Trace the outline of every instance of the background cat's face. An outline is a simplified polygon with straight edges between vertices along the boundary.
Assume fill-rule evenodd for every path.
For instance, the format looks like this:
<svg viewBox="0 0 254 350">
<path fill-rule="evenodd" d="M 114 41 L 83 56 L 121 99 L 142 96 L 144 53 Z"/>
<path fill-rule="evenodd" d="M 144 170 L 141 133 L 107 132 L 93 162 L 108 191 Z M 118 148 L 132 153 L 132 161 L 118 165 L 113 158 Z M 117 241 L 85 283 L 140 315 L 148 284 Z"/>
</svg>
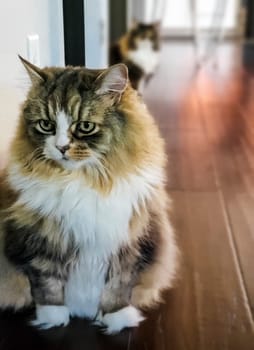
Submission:
<svg viewBox="0 0 254 350">
<path fill-rule="evenodd" d="M 159 34 L 158 25 L 157 23 L 147 24 L 141 23 L 137 23 L 132 30 L 131 29 L 129 43 L 130 47 L 134 48 L 134 49 L 140 46 L 144 42 L 151 42 L 152 45 L 154 50 L 158 50 L 159 46 Z"/>
<path fill-rule="evenodd" d="M 53 68 L 41 70 L 24 61 L 26 67 L 33 81 L 33 86 L 24 107 L 23 114 L 25 122 L 27 141 L 32 145 L 32 149 L 36 156 L 43 160 L 52 160 L 64 168 L 71 169 L 81 168 L 87 164 L 100 161 L 115 145 L 122 132 L 123 121 L 117 110 L 116 106 L 127 83 L 127 71 L 124 65 L 117 65 L 106 71 L 95 71 L 78 68 Z"/>
</svg>

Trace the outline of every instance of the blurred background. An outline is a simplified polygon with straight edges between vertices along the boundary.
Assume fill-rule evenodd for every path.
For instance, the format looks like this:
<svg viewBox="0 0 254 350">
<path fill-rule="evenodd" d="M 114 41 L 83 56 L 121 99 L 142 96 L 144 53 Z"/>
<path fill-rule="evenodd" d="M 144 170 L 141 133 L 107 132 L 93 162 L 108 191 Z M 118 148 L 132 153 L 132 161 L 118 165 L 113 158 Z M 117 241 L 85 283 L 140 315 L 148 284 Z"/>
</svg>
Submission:
<svg viewBox="0 0 254 350">
<path fill-rule="evenodd" d="M 166 143 L 166 149 L 169 160 L 167 189 L 174 202 L 172 217 L 182 255 L 182 267 L 177 287 L 166 294 L 164 304 L 148 318 L 137 331 L 126 333 L 110 340 L 96 337 L 94 330 L 75 332 L 75 325 L 69 330 L 58 335 L 56 342 L 66 343 L 67 349 L 76 349 L 75 342 L 79 336 L 79 344 L 87 345 L 88 338 L 99 349 L 194 349 L 213 350 L 227 349 L 244 350 L 253 349 L 254 339 L 254 281 L 253 277 L 254 227 L 254 39 L 254 0 L 74 0 L 0 0 L 0 167 L 5 163 L 9 143 L 14 131 L 20 104 L 23 100 L 28 87 L 26 75 L 17 55 L 21 55 L 40 67 L 55 65 L 84 65 L 90 68 L 106 68 L 109 63 L 109 47 L 132 28 L 134 21 L 149 24 L 159 21 L 161 45 L 158 68 L 143 92 L 143 98 L 159 126 Z M 1 324 L 9 343 L 15 342 L 11 329 L 15 322 L 10 321 L 8 327 Z M 44 337 L 44 349 L 51 347 L 54 332 Z M 40 339 L 34 336 L 31 348 L 39 348 Z M 30 336 L 29 329 L 22 329 L 22 339 Z M 19 348 L 27 348 L 27 343 L 22 340 Z"/>
</svg>

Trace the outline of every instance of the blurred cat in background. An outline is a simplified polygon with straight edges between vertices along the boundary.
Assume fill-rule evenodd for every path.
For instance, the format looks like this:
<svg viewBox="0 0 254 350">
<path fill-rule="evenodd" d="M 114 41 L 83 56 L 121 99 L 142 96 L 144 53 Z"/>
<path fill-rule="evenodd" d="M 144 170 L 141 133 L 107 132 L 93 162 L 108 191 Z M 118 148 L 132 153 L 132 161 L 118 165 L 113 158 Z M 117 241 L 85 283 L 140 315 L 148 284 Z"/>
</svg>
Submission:
<svg viewBox="0 0 254 350">
<path fill-rule="evenodd" d="M 129 72 L 129 78 L 133 88 L 142 91 L 144 86 L 145 86 L 153 75 L 158 65 L 159 59 L 160 40 L 159 37 L 159 23 L 156 22 L 151 24 L 139 23 L 135 23 L 133 27 L 115 43 L 111 46 L 110 53 L 110 64 L 123 63 L 127 65 Z"/>
</svg>

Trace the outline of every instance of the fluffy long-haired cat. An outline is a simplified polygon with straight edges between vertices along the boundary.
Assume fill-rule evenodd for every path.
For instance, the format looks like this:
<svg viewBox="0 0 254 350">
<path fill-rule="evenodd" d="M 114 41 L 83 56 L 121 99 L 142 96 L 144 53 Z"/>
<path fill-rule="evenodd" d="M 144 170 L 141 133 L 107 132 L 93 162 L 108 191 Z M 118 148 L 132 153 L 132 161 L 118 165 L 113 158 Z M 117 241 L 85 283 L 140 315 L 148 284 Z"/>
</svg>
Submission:
<svg viewBox="0 0 254 350">
<path fill-rule="evenodd" d="M 120 64 L 104 70 L 91 70 L 79 67 L 53 68 L 40 69 L 22 59 L 32 81 L 32 85 L 22 109 L 16 134 L 11 147 L 9 162 L 2 176 L 0 196 L 0 226 L 0 306 L 18 309 L 31 304 L 36 305 L 36 317 L 32 324 L 44 328 L 68 324 L 70 316 L 89 318 L 106 329 L 107 333 L 115 333 L 126 327 L 137 326 L 143 319 L 140 310 L 151 306 L 160 300 L 160 291 L 171 286 L 176 267 L 177 253 L 173 232 L 167 217 L 168 202 L 164 187 L 164 173 L 165 157 L 162 140 L 153 119 L 135 90 L 130 87 L 126 65 Z"/>
<path fill-rule="evenodd" d="M 129 72 L 129 78 L 133 88 L 140 90 L 142 83 L 143 87 L 147 83 L 154 73 L 159 61 L 159 23 L 146 24 L 142 23 L 135 23 L 133 27 L 115 43 L 110 47 L 110 63 L 114 64 L 122 62 L 127 65 Z"/>
</svg>

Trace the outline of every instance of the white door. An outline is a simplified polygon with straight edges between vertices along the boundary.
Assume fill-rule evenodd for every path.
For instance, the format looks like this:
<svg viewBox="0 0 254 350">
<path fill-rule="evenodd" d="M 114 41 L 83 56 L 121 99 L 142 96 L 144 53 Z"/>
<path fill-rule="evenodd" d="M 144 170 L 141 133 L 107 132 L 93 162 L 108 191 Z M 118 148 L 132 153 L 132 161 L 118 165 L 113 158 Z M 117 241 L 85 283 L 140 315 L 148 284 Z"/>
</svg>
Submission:
<svg viewBox="0 0 254 350">
<path fill-rule="evenodd" d="M 104 68 L 108 66 L 108 51 L 109 43 L 108 34 L 109 30 L 108 15 L 108 0 L 84 0 L 84 7 L 85 29 L 85 57 L 86 67 L 95 69 L 100 68 Z"/>
</svg>

